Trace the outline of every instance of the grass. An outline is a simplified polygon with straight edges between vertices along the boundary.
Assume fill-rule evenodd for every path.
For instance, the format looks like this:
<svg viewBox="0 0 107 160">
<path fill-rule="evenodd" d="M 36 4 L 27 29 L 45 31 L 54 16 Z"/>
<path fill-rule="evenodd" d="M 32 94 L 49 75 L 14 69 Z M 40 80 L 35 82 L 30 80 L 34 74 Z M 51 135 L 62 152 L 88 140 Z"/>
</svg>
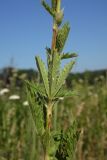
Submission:
<svg viewBox="0 0 107 160">
<path fill-rule="evenodd" d="M 78 95 L 71 98 L 67 98 L 63 100 L 60 100 L 58 108 L 55 112 L 54 127 L 56 128 L 62 126 L 65 130 L 72 123 L 73 119 L 77 118 L 79 123 L 78 127 L 81 131 L 80 138 L 77 146 L 75 155 L 74 160 L 106 160 L 107 156 L 107 98 L 107 90 L 106 81 L 104 77 L 101 81 L 95 80 L 94 86 L 89 84 L 88 85 L 87 81 L 80 80 L 77 82 L 73 81 L 73 89 L 78 91 Z M 23 102 L 26 101 L 26 97 L 25 90 L 21 88 L 17 88 L 14 86 L 10 87 L 10 92 L 0 96 L 0 160 L 26 160 L 43 159 L 43 150 L 41 149 L 41 145 L 39 140 L 33 128 L 33 123 L 31 115 L 29 113 L 29 107 L 23 105 Z M 16 94 L 20 96 L 20 100 L 9 100 L 9 95 Z M 53 149 L 55 148 L 50 148 Z"/>
</svg>

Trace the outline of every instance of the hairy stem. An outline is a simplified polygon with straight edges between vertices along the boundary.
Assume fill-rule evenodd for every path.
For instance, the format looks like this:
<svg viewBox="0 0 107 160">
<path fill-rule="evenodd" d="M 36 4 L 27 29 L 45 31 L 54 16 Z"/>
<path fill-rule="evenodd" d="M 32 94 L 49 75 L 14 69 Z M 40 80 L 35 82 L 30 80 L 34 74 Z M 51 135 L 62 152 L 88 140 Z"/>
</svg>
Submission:
<svg viewBox="0 0 107 160">
<path fill-rule="evenodd" d="M 55 17 L 54 19 L 53 27 L 53 31 L 52 42 L 51 49 L 54 50 L 56 46 L 56 39 L 58 31 L 58 26 L 55 20 Z M 56 14 L 60 12 L 61 0 L 57 0 L 56 13 Z"/>
<path fill-rule="evenodd" d="M 50 132 L 51 126 L 52 126 L 51 122 L 52 116 L 52 104 L 53 103 L 49 102 L 47 110 L 47 126 L 46 126 L 49 132 Z"/>
<path fill-rule="evenodd" d="M 51 123 L 52 117 L 52 101 L 49 101 L 49 102 L 46 109 L 47 113 L 46 111 L 46 133 L 48 136 L 47 140 L 45 141 L 47 141 L 46 144 L 48 145 L 45 146 L 44 155 L 44 160 L 49 160 L 49 155 L 50 141 L 50 130 L 52 126 L 52 121 Z M 52 42 L 51 49 L 53 52 L 56 48 L 56 41 L 58 30 L 58 26 L 56 21 L 54 17 L 53 22 L 53 31 Z M 60 12 L 61 0 L 57 0 L 56 13 L 56 14 Z"/>
<path fill-rule="evenodd" d="M 51 100 L 48 104 L 46 110 L 47 108 L 46 119 L 46 135 L 48 136 L 46 144 L 44 151 L 44 160 L 49 160 L 49 155 L 50 141 L 50 130 L 52 126 L 51 120 L 52 118 L 52 104 Z"/>
<path fill-rule="evenodd" d="M 47 152 L 45 150 L 44 155 L 44 160 L 49 160 L 49 157 Z"/>
<path fill-rule="evenodd" d="M 53 26 L 53 30 L 52 43 L 51 49 L 54 50 L 56 46 L 56 40 L 58 29 L 58 27 L 56 23 L 54 22 Z"/>
</svg>

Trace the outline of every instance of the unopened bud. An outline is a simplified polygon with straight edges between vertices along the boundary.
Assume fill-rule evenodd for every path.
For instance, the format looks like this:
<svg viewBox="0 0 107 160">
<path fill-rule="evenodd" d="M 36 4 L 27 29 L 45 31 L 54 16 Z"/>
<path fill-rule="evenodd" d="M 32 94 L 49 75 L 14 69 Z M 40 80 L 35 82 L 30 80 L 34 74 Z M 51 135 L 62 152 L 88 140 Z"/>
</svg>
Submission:
<svg viewBox="0 0 107 160">
<path fill-rule="evenodd" d="M 63 8 L 60 12 L 56 13 L 55 20 L 56 18 L 56 23 L 57 23 L 59 27 L 60 25 L 62 22 L 62 21 L 64 14 L 64 10 Z"/>
</svg>

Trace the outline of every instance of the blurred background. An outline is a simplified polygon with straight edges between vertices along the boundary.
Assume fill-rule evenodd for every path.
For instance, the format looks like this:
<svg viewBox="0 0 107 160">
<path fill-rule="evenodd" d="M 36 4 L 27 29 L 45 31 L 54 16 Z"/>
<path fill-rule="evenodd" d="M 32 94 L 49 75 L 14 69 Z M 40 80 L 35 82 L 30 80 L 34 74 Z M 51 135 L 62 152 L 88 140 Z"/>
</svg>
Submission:
<svg viewBox="0 0 107 160">
<path fill-rule="evenodd" d="M 40 78 L 38 74 L 35 62 L 35 56 L 40 55 L 44 61 L 46 61 L 45 46 L 50 47 L 52 34 L 52 20 L 51 18 L 42 7 L 39 0 L 9 0 L 0 0 L 0 160 L 27 160 L 42 159 L 43 150 L 41 150 L 41 146 L 37 136 L 34 131 L 32 119 L 29 110 L 29 104 L 27 100 L 25 84 L 24 80 L 31 80 L 37 83 Z M 72 73 L 70 73 L 66 81 L 65 87 L 77 91 L 79 95 L 59 101 L 59 107 L 55 115 L 56 122 L 54 124 L 56 128 L 60 127 L 67 128 L 75 118 L 79 120 L 79 129 L 81 129 L 81 135 L 76 150 L 76 154 L 73 160 L 107 160 L 107 44 L 106 46 L 107 38 L 107 0 L 69 0 L 71 1 L 62 0 L 62 7 L 65 13 L 64 17 L 64 21 L 69 21 L 71 29 L 67 43 L 65 47 L 65 51 L 76 52 L 78 57 Z M 62 65 L 62 68 L 66 62 L 65 60 Z M 50 3 L 50 0 L 46 1 Z"/>
<path fill-rule="evenodd" d="M 45 52 L 45 47 L 51 45 L 52 29 L 52 21 L 51 16 L 47 14 L 47 13 L 40 4 L 40 0 L 15 0 L 17 1 L 12 0 L 8 1 L 9 0 L 0 0 L 0 69 L 11 64 L 15 67 L 20 68 L 35 68 L 35 61 L 34 59 L 35 55 L 41 55 L 43 59 L 46 59 Z M 71 29 L 68 40 L 65 47 L 65 51 L 75 52 L 79 55 L 76 66 L 75 65 L 74 71 L 94 70 L 103 69 L 107 68 L 107 44 L 106 46 L 107 38 L 107 9 L 106 11 L 107 4 L 107 0 L 69 0 L 71 1 L 62 0 L 62 8 L 64 8 L 64 22 L 69 21 Z M 47 0 L 48 3 L 51 0 Z"/>
</svg>

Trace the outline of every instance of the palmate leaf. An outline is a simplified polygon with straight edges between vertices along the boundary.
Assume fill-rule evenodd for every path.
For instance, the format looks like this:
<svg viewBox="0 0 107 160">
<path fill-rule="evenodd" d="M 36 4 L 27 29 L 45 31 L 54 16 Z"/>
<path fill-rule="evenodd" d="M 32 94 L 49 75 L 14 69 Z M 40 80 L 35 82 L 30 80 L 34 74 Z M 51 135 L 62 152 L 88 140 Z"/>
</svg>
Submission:
<svg viewBox="0 0 107 160">
<path fill-rule="evenodd" d="M 67 52 L 69 53 L 64 53 L 61 55 L 61 59 L 65 59 L 77 57 L 78 55 L 75 53 L 71 53 Z"/>
<path fill-rule="evenodd" d="M 73 61 L 69 62 L 68 64 L 66 64 L 64 68 L 59 75 L 57 82 L 55 91 L 54 96 L 56 96 L 56 95 L 59 91 L 64 83 L 64 82 L 67 77 L 75 62 Z"/>
<path fill-rule="evenodd" d="M 45 1 L 46 0 L 42 0 L 42 4 L 44 7 L 48 12 L 48 13 L 54 17 L 55 16 L 55 12 L 54 12 L 53 8 L 50 7 Z"/>
<path fill-rule="evenodd" d="M 36 57 L 36 61 L 38 69 L 42 78 L 45 89 L 47 95 L 49 96 L 49 86 L 48 77 L 48 73 L 45 67 L 45 65 L 41 59 L 40 57 Z"/>
<path fill-rule="evenodd" d="M 53 96 L 55 92 L 56 88 L 56 85 L 58 76 L 60 65 L 60 55 L 58 53 L 54 53 L 53 56 L 52 68 L 51 73 L 51 81 L 50 79 L 51 83 L 51 96 Z"/>
<path fill-rule="evenodd" d="M 65 23 L 61 29 L 59 29 L 56 40 L 56 47 L 58 52 L 61 53 L 63 49 L 68 36 L 70 29 L 69 23 Z"/>
<path fill-rule="evenodd" d="M 35 126 L 37 134 L 42 136 L 44 132 L 44 128 L 43 113 L 43 109 L 41 105 L 40 107 L 36 101 L 35 102 L 36 97 L 35 90 L 34 88 L 27 84 L 27 95 L 29 102 L 29 106 L 31 113 Z"/>
<path fill-rule="evenodd" d="M 53 139 L 57 142 L 59 141 L 59 145 L 57 150 L 56 153 L 55 157 L 59 160 L 69 160 L 73 159 L 73 158 L 75 151 L 76 145 L 79 138 L 79 131 L 77 129 L 77 122 L 74 121 L 71 127 L 65 132 L 62 131 L 60 134 L 56 135 L 57 136 Z"/>
</svg>

